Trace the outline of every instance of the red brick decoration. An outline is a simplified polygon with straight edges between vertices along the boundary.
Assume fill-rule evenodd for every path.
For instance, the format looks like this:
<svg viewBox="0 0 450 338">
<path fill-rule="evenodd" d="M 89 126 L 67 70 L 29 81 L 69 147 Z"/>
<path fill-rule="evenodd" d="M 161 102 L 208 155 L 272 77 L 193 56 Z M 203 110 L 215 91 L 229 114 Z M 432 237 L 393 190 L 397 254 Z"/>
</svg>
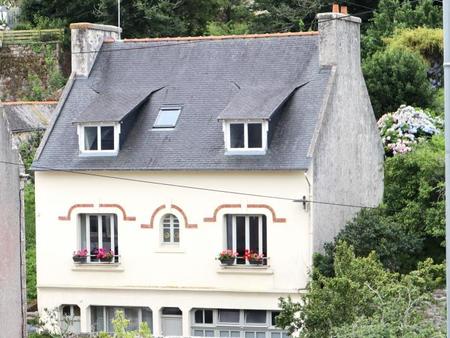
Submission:
<svg viewBox="0 0 450 338">
<path fill-rule="evenodd" d="M 202 220 L 205 222 L 216 222 L 217 218 L 217 215 L 220 210 L 224 208 L 241 208 L 241 204 L 222 204 L 222 205 L 217 206 L 212 217 L 207 217 Z"/>
<path fill-rule="evenodd" d="M 125 209 L 120 205 L 118 204 L 100 204 L 99 207 L 112 208 L 117 208 L 121 211 L 123 215 L 123 219 L 126 221 L 136 221 L 136 217 L 132 216 L 127 216 Z"/>
<path fill-rule="evenodd" d="M 268 209 L 271 213 L 273 218 L 273 222 L 276 223 L 286 223 L 286 218 L 277 218 L 274 209 L 270 206 L 266 204 L 249 204 L 248 203 L 247 208 L 263 208 Z"/>
<path fill-rule="evenodd" d="M 196 228 L 199 226 L 196 224 L 189 224 L 188 221 L 187 217 L 185 213 L 179 206 L 173 204 L 172 203 L 171 208 L 175 209 L 179 212 L 180 212 L 183 217 L 185 223 L 185 227 L 188 228 Z"/>
<path fill-rule="evenodd" d="M 79 208 L 90 208 L 94 207 L 94 204 L 73 204 L 69 209 L 66 216 L 60 216 L 59 215 L 58 220 L 63 221 L 70 221 L 71 217 L 71 214 L 74 209 Z"/>
<path fill-rule="evenodd" d="M 155 209 L 155 210 L 152 214 L 149 224 L 141 224 L 141 228 L 153 228 L 154 220 L 157 213 L 161 210 L 165 208 L 165 206 L 164 204 Z"/>
</svg>

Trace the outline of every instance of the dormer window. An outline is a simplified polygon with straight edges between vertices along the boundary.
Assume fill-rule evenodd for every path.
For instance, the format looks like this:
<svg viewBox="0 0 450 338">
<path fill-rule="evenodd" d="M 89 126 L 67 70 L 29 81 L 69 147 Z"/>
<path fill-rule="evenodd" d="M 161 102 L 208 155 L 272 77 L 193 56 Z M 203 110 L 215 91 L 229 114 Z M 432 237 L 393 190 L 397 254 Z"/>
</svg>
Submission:
<svg viewBox="0 0 450 338">
<path fill-rule="evenodd" d="M 231 155 L 237 155 L 241 154 L 246 155 L 256 155 L 265 154 L 267 147 L 267 139 L 268 121 L 224 121 L 224 132 L 225 138 L 226 154 Z"/>
<path fill-rule="evenodd" d="M 181 112 L 181 106 L 164 106 L 160 108 L 158 115 L 154 124 L 153 128 L 162 129 L 171 129 L 175 128 L 177 122 L 180 114 Z"/>
<path fill-rule="evenodd" d="M 80 155 L 85 156 L 112 156 L 117 155 L 119 148 L 119 139 L 120 127 L 118 123 L 114 123 L 112 124 L 80 124 L 78 128 Z"/>
</svg>

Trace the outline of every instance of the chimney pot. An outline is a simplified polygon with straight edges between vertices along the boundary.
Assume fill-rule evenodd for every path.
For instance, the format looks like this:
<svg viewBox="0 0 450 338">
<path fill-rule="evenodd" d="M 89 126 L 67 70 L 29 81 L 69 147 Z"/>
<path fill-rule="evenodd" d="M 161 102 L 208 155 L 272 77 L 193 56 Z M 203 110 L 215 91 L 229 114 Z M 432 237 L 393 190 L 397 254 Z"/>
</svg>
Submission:
<svg viewBox="0 0 450 338">
<path fill-rule="evenodd" d="M 332 12 L 335 13 L 339 13 L 339 7 L 338 3 L 333 3 L 332 8 Z"/>
</svg>

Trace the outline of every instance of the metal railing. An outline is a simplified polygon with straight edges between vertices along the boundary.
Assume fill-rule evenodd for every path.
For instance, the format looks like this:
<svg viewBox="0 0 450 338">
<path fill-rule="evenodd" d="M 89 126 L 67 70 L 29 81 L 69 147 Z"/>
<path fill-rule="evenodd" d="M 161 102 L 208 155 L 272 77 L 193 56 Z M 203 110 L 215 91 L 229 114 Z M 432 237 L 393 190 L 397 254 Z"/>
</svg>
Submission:
<svg viewBox="0 0 450 338">
<path fill-rule="evenodd" d="M 43 30 L 18 30 L 0 31 L 0 45 L 11 45 L 26 44 L 42 42 L 54 43 L 62 41 L 64 36 L 64 29 L 45 29 Z"/>
</svg>

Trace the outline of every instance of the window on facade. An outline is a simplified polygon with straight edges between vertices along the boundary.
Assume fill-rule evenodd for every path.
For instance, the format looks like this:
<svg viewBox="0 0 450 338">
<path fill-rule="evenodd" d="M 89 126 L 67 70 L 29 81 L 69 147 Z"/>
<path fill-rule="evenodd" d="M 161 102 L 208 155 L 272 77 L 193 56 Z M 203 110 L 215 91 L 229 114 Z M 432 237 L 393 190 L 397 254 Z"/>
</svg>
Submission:
<svg viewBox="0 0 450 338">
<path fill-rule="evenodd" d="M 162 222 L 162 243 L 165 244 L 178 244 L 180 241 L 180 227 L 178 218 L 175 215 L 171 214 L 167 214 L 163 217 Z"/>
<path fill-rule="evenodd" d="M 265 148 L 266 140 L 266 136 L 263 130 L 263 123 L 244 122 L 237 123 L 229 123 L 229 142 L 228 146 L 229 150 L 262 150 Z"/>
<path fill-rule="evenodd" d="M 113 332 L 114 330 L 112 323 L 113 318 L 114 319 L 116 311 L 120 310 L 124 312 L 125 316 L 130 322 L 128 326 L 128 330 L 138 330 L 140 324 L 144 322 L 152 329 L 152 312 L 149 308 L 141 307 L 122 307 L 100 306 L 91 306 L 91 327 L 93 332 L 99 332 L 103 331 L 108 332 Z"/>
<path fill-rule="evenodd" d="M 115 256 L 114 261 L 118 262 L 119 249 L 118 242 L 118 231 L 117 216 L 113 214 L 80 214 L 80 249 L 86 248 L 91 257 L 88 257 L 88 262 L 98 262 L 95 256 L 100 248 L 101 248 L 107 251 L 112 250 Z"/>
<path fill-rule="evenodd" d="M 80 151 L 86 152 L 101 151 L 115 151 L 116 144 L 115 135 L 115 127 L 111 125 L 112 126 L 84 126 L 83 129 L 84 140 Z"/>
<path fill-rule="evenodd" d="M 75 305 L 62 305 L 60 309 L 61 309 L 60 318 L 60 326 L 62 330 L 67 332 L 71 332 L 75 334 L 81 332 L 80 319 L 80 310 L 79 306 Z"/>
<path fill-rule="evenodd" d="M 248 263 L 244 258 L 245 252 L 246 250 L 261 254 L 265 257 L 267 257 L 267 230 L 266 217 L 263 215 L 226 215 L 226 244 L 227 248 L 237 252 L 239 256 L 236 261 L 237 264 L 244 264 Z M 263 260 L 263 264 L 267 264 L 267 259 Z"/>
<path fill-rule="evenodd" d="M 260 310 L 241 310 L 219 309 L 195 309 L 193 312 L 192 335 L 199 337 L 209 337 L 209 336 L 233 338 L 287 338 L 287 332 L 279 329 L 272 326 L 270 320 L 272 311 Z M 204 323 L 204 316 L 206 311 L 210 311 L 211 315 L 212 323 Z M 274 312 L 278 314 L 280 312 Z"/>
<path fill-rule="evenodd" d="M 271 314 L 271 324 L 272 326 L 276 326 L 276 319 L 280 313 L 279 311 L 272 311 Z"/>
<path fill-rule="evenodd" d="M 173 128 L 175 127 L 181 112 L 181 107 L 179 106 L 166 106 L 168 107 L 164 107 L 160 108 L 159 112 L 153 127 L 156 128 Z"/>
</svg>

